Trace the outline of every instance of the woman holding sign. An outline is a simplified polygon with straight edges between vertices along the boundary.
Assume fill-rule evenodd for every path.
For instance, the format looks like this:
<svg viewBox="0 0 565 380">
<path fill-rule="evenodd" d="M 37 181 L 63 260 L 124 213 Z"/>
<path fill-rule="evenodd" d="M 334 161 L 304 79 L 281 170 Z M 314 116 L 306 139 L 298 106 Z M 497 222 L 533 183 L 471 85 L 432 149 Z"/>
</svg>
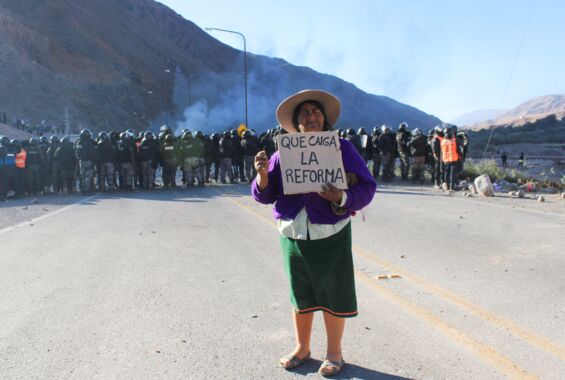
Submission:
<svg viewBox="0 0 565 380">
<path fill-rule="evenodd" d="M 290 354 L 281 358 L 280 363 L 285 369 L 293 369 L 310 358 L 310 342 L 313 320 L 313 312 L 322 310 L 327 334 L 327 348 L 326 359 L 318 371 L 325 376 L 331 376 L 340 372 L 344 364 L 341 345 L 346 318 L 357 316 L 357 308 L 352 255 L 351 214 L 368 205 L 375 194 L 376 184 L 363 159 L 357 152 L 351 143 L 339 138 L 339 147 L 348 185 L 346 190 L 339 189 L 331 183 L 323 184 L 319 192 L 313 192 L 289 195 L 283 186 L 280 153 L 276 152 L 269 160 L 264 150 L 255 156 L 256 178 L 252 185 L 252 195 L 258 202 L 266 204 L 274 203 L 273 214 L 277 220 L 286 271 L 289 279 L 296 337 L 296 347 Z M 333 94 L 317 90 L 304 90 L 285 99 L 277 108 L 276 116 L 281 126 L 289 133 L 306 133 L 330 131 L 340 115 L 340 102 Z"/>
</svg>

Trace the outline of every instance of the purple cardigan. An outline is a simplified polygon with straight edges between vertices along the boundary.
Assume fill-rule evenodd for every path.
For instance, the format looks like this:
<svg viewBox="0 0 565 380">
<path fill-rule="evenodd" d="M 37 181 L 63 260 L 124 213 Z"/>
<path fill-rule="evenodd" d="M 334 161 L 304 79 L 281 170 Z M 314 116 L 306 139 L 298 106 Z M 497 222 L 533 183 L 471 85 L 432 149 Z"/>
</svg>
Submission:
<svg viewBox="0 0 565 380">
<path fill-rule="evenodd" d="M 280 165 L 280 156 L 278 151 L 270 158 L 268 171 L 269 185 L 261 192 L 258 187 L 257 181 L 253 181 L 251 188 L 252 195 L 255 200 L 264 204 L 274 203 L 273 214 L 275 219 L 294 219 L 305 206 L 309 221 L 316 224 L 334 224 L 350 216 L 350 212 L 358 211 L 370 203 L 376 191 L 376 183 L 364 161 L 350 142 L 340 138 L 341 153 L 345 172 L 356 174 L 360 182 L 346 190 L 347 200 L 344 206 L 349 212 L 340 216 L 335 214 L 331 209 L 329 201 L 321 197 L 315 192 L 302 194 L 284 195 Z"/>
</svg>

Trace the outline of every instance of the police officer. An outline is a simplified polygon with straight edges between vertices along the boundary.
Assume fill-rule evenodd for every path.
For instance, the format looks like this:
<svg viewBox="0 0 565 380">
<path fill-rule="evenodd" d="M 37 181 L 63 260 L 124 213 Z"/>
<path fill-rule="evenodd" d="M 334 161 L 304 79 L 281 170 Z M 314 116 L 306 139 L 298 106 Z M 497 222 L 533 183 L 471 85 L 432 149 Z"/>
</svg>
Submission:
<svg viewBox="0 0 565 380">
<path fill-rule="evenodd" d="M 355 130 L 353 128 L 349 128 L 348 127 L 347 132 L 345 139 L 351 142 L 359 154 L 359 155 L 365 159 L 365 155 L 360 136 L 356 134 Z"/>
<path fill-rule="evenodd" d="M 234 179 L 241 181 L 245 181 L 244 176 L 244 167 L 243 158 L 244 154 L 243 149 L 241 145 L 241 139 L 236 128 L 231 131 L 231 139 L 233 150 L 232 164 L 234 171 Z"/>
<path fill-rule="evenodd" d="M 243 149 L 245 174 L 247 181 L 251 183 L 256 176 L 256 172 L 254 166 L 254 160 L 255 156 L 259 151 L 259 147 L 258 142 L 249 129 L 243 132 L 243 137 L 241 141 L 241 145 Z"/>
<path fill-rule="evenodd" d="M 199 185 L 203 186 L 206 181 L 206 162 L 205 157 L 206 151 L 205 142 L 206 140 L 204 135 L 202 131 L 196 131 L 195 135 L 195 139 L 198 140 L 201 145 L 201 152 L 199 156 L 199 162 L 200 174 L 203 180 L 203 182 Z"/>
<path fill-rule="evenodd" d="M 430 170 L 431 178 L 431 182 L 433 185 L 434 181 L 435 165 L 435 161 L 432 150 L 432 143 L 434 136 L 434 131 L 435 130 L 431 129 L 428 131 L 426 152 L 426 164 L 429 170 Z"/>
<path fill-rule="evenodd" d="M 410 151 L 408 145 L 411 137 L 409 132 L 407 130 L 408 125 L 404 122 L 401 122 L 396 133 L 396 137 L 397 149 L 399 155 L 400 161 L 401 176 L 403 180 L 407 180 L 410 168 Z"/>
<path fill-rule="evenodd" d="M 6 165 L 7 147 L 4 142 L 8 138 L 4 136 L 0 136 L 0 201 L 4 201 L 6 198 L 7 191 L 6 172 L 6 168 L 5 170 Z"/>
<path fill-rule="evenodd" d="M 96 153 L 96 144 L 92 137 L 92 132 L 88 129 L 83 129 L 80 133 L 79 138 L 75 143 L 75 154 L 78 161 L 79 169 L 79 181 L 80 191 L 83 193 L 90 193 L 95 191 L 95 164 L 97 160 Z"/>
<path fill-rule="evenodd" d="M 142 187 L 145 189 L 154 189 L 155 171 L 159 157 L 159 147 L 158 143 L 155 139 L 154 135 L 151 131 L 147 131 L 144 135 L 139 150 L 139 156 L 141 168 Z"/>
<path fill-rule="evenodd" d="M 461 160 L 462 152 L 462 148 L 456 137 L 455 128 L 449 127 L 447 130 L 446 135 L 441 142 L 441 158 L 444 165 L 445 177 L 445 181 L 447 185 L 447 190 L 451 191 L 455 190 L 456 179 L 458 162 Z"/>
<path fill-rule="evenodd" d="M 365 129 L 366 128 L 360 127 L 357 132 L 357 136 L 359 136 L 360 141 L 363 152 L 363 157 L 366 163 L 372 159 L 372 145 L 370 142 L 370 138 L 367 133 Z"/>
<path fill-rule="evenodd" d="M 0 199 L 6 199 L 7 195 L 10 190 L 15 190 L 16 182 L 16 176 L 15 157 L 17 152 L 14 146 L 13 147 L 9 138 L 4 135 L 0 140 L 0 146 L 5 150 L 5 154 L 3 162 L 3 186 L 0 187 Z"/>
<path fill-rule="evenodd" d="M 442 184 L 444 180 L 443 166 L 441 158 L 441 143 L 444 137 L 444 132 L 442 127 L 436 126 L 434 129 L 434 137 L 431 144 L 432 152 L 435 166 L 432 175 L 435 189 L 439 189 Z"/>
<path fill-rule="evenodd" d="M 116 189 L 113 179 L 115 170 L 114 165 L 116 161 L 117 152 L 116 148 L 110 139 L 110 137 L 107 132 L 103 131 L 98 134 L 98 141 L 96 147 L 98 159 L 98 187 L 99 191 L 114 190 Z"/>
<path fill-rule="evenodd" d="M 211 146 L 210 151 L 211 160 L 214 166 L 214 179 L 217 184 L 219 178 L 220 160 L 219 143 L 220 139 L 220 135 L 217 133 L 212 133 L 210 137 Z M 211 164 L 209 170 L 211 174 Z"/>
<path fill-rule="evenodd" d="M 51 179 L 51 163 L 48 157 L 47 152 L 49 148 L 50 144 L 49 138 L 45 135 L 39 137 L 39 147 L 43 153 L 44 161 L 41 171 L 40 177 L 41 183 L 40 185 L 42 193 L 47 194 L 52 186 Z"/>
<path fill-rule="evenodd" d="M 54 155 L 56 151 L 60 145 L 60 141 L 57 136 L 53 135 L 50 139 L 49 146 L 47 150 L 46 157 L 49 178 L 48 184 L 49 188 L 46 190 L 50 191 L 52 187 L 52 192 L 57 193 L 61 193 L 61 176 L 60 169 L 59 165 L 54 162 Z"/>
<path fill-rule="evenodd" d="M 379 146 L 378 140 L 381 133 L 381 129 L 379 127 L 375 126 L 370 137 L 371 153 L 373 164 L 372 173 L 374 178 L 377 179 L 379 175 L 382 161 L 381 152 Z"/>
<path fill-rule="evenodd" d="M 25 196 L 26 178 L 26 164 L 27 152 L 23 147 L 20 141 L 16 139 L 11 139 L 10 144 L 14 152 L 15 160 L 14 184 L 13 186 L 15 193 L 16 198 L 20 198 Z"/>
<path fill-rule="evenodd" d="M 143 178 L 141 165 L 140 160 L 140 155 L 139 157 L 140 151 L 141 142 L 143 139 L 146 131 L 141 131 L 134 139 L 134 148 L 135 174 L 134 183 L 135 187 L 140 188 L 142 187 Z"/>
<path fill-rule="evenodd" d="M 164 168 L 164 162 L 163 153 L 162 155 L 166 135 L 173 135 L 173 139 L 174 139 L 174 135 L 170 127 L 166 124 L 162 126 L 161 125 L 159 132 L 157 136 L 157 140 L 159 144 L 159 150 L 158 169 L 160 166 L 161 170 L 161 176 L 162 176 Z"/>
<path fill-rule="evenodd" d="M 464 164 L 466 157 L 469 141 L 468 135 L 465 131 L 461 131 L 457 132 L 457 127 L 455 126 L 454 132 L 456 133 L 456 137 L 459 145 L 460 145 L 462 154 L 457 166 L 457 173 L 456 178 L 458 182 L 459 180 L 459 174 L 463 171 L 464 167 Z"/>
<path fill-rule="evenodd" d="M 31 196 L 35 196 L 43 191 L 43 172 L 45 161 L 45 157 L 43 151 L 39 146 L 39 142 L 37 138 L 30 138 L 26 153 L 26 174 L 28 191 Z"/>
<path fill-rule="evenodd" d="M 378 139 L 378 143 L 379 149 L 381 153 L 383 169 L 382 176 L 384 182 L 388 182 L 392 181 L 394 173 L 395 149 L 396 144 L 394 138 L 390 129 L 386 124 L 381 127 L 381 134 Z"/>
<path fill-rule="evenodd" d="M 274 131 L 273 129 L 269 129 L 265 135 L 260 140 L 261 151 L 262 150 L 264 150 L 269 158 L 273 155 L 277 148 L 275 143 L 273 133 L 274 135 Z"/>
<path fill-rule="evenodd" d="M 163 158 L 163 169 L 162 176 L 163 186 L 167 188 L 169 187 L 173 188 L 176 187 L 176 178 L 177 166 L 179 161 L 178 156 L 179 155 L 178 148 L 174 135 L 172 133 L 168 133 L 163 136 L 163 141 L 161 149 L 161 154 Z"/>
<path fill-rule="evenodd" d="M 427 145 L 427 140 L 420 129 L 417 128 L 412 131 L 412 137 L 408 144 L 408 145 L 412 159 L 412 181 L 417 182 L 424 183 L 424 172 L 426 163 Z"/>
<path fill-rule="evenodd" d="M 230 183 L 234 183 L 234 175 L 232 166 L 233 158 L 235 154 L 231 138 L 229 131 L 224 131 L 220 139 L 219 144 L 220 170 L 220 174 L 219 175 L 221 183 L 226 184 L 226 171 L 228 176 Z"/>
<path fill-rule="evenodd" d="M 60 172 L 61 184 L 60 190 L 67 194 L 71 194 L 76 190 L 75 172 L 76 174 L 77 161 L 73 145 L 69 137 L 63 137 L 59 146 L 55 151 L 53 157 L 53 166 L 59 168 Z"/>
<path fill-rule="evenodd" d="M 119 167 L 120 181 L 120 189 L 128 191 L 132 191 L 133 187 L 135 160 L 135 152 L 134 135 L 128 131 L 120 133 L 120 138 L 117 145 L 117 159 Z"/>
<path fill-rule="evenodd" d="M 203 168 L 204 172 L 204 183 L 210 183 L 210 178 L 211 168 L 213 161 L 212 155 L 213 145 L 210 136 L 202 134 L 201 140 L 203 144 L 204 150 L 204 164 Z"/>
<path fill-rule="evenodd" d="M 200 165 L 200 159 L 203 155 L 204 146 L 201 140 L 193 138 L 191 131 L 185 131 L 181 137 L 181 140 L 179 144 L 182 169 L 184 172 L 186 180 L 186 187 L 192 187 L 196 180 L 201 187 L 205 183 Z"/>
<path fill-rule="evenodd" d="M 183 140 L 182 136 L 183 137 L 187 131 L 188 133 L 189 131 L 188 127 L 181 130 L 180 138 L 177 142 L 177 144 L 179 148 L 179 162 L 178 162 L 182 177 L 181 181 L 183 185 L 186 185 L 187 181 L 186 180 L 186 176 L 185 171 L 183 168 L 184 163 L 182 155 L 183 154 L 182 150 Z"/>
</svg>

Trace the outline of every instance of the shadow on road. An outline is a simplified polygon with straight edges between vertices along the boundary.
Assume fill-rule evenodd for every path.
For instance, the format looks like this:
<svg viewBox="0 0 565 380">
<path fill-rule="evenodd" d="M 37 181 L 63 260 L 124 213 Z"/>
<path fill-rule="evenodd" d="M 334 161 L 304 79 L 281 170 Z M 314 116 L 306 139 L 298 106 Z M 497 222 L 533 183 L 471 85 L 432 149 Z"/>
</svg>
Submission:
<svg viewBox="0 0 565 380">
<path fill-rule="evenodd" d="M 232 185 L 214 185 L 203 187 L 198 187 L 188 188 L 179 186 L 173 189 L 167 189 L 159 188 L 151 191 L 143 190 L 137 190 L 129 192 L 123 191 L 112 191 L 87 194 L 59 195 L 51 194 L 17 199 L 11 198 L 4 202 L 0 202 L 0 209 L 5 209 L 32 206 L 34 205 L 51 206 L 58 206 L 62 207 L 78 203 L 81 205 L 96 205 L 101 199 L 139 199 L 153 201 L 197 203 L 204 202 L 208 199 L 227 196 L 232 197 L 238 197 L 250 195 L 250 185 L 246 184 L 236 184 Z M 88 200 L 84 200 L 94 196 L 94 198 Z"/>
<path fill-rule="evenodd" d="M 390 374 L 362 367 L 354 364 L 346 363 L 346 364 L 341 373 L 335 376 L 332 376 L 332 379 L 351 379 L 374 380 L 410 380 L 410 378 L 403 377 Z M 305 363 L 301 366 L 293 370 L 289 371 L 297 375 L 307 376 L 317 372 L 322 363 L 321 361 L 312 359 Z"/>
<path fill-rule="evenodd" d="M 78 194 L 76 195 L 67 195 L 63 196 L 55 195 L 43 195 L 35 197 L 19 198 L 21 199 L 10 198 L 4 202 L 0 202 L 0 209 L 3 209 L 19 207 L 24 207 L 34 205 L 66 206 L 72 204 L 79 202 L 88 196 Z"/>
</svg>

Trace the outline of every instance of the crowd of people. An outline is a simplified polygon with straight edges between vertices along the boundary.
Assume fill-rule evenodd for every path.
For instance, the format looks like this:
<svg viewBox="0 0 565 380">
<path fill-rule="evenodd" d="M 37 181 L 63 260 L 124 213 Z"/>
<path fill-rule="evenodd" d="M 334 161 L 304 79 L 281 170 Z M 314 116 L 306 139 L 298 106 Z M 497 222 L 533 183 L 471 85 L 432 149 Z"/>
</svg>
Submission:
<svg viewBox="0 0 565 380">
<path fill-rule="evenodd" d="M 458 131 L 455 125 L 437 126 L 429 132 L 427 137 L 418 127 L 409 132 L 407 123 L 401 123 L 395 132 L 385 124 L 381 127 L 374 127 L 370 137 L 363 127 L 356 132 L 352 129 L 340 132 L 341 136 L 353 143 L 357 150 L 366 162 L 372 162 L 372 173 L 375 180 L 381 176 L 383 182 L 392 182 L 396 176 L 395 169 L 398 160 L 401 180 L 411 180 L 415 183 L 425 183 L 426 172 L 430 172 L 430 179 L 436 189 L 455 190 L 458 177 L 463 168 L 469 142 L 468 135 L 463 131 Z"/>
<path fill-rule="evenodd" d="M 0 136 L 0 200 L 5 200 L 8 194 L 12 194 L 17 198 L 51 193 L 60 194 L 71 194 L 77 191 L 86 194 L 98 191 L 145 189 L 152 189 L 156 187 L 172 188 L 177 186 L 177 174 L 180 168 L 183 187 L 202 186 L 208 183 L 222 183 L 251 182 L 255 177 L 254 156 L 263 149 L 269 157 L 277 150 L 275 136 L 286 131 L 281 128 L 273 128 L 260 135 L 248 129 L 239 132 L 235 129 L 209 135 L 184 129 L 177 137 L 168 126 L 162 126 L 157 137 L 150 130 L 136 134 L 131 130 L 120 132 L 100 132 L 96 137 L 87 129 L 82 130 L 77 140 L 73 142 L 70 137 L 44 136 L 23 141 Z M 393 131 L 387 126 L 375 127 L 369 136 L 363 127 L 356 132 L 352 129 L 338 130 L 340 136 L 350 141 L 367 163 L 371 165 L 374 178 L 382 177 L 383 182 L 391 182 L 395 176 L 395 164 L 398 158 L 401 178 L 406 181 L 410 175 L 414 182 L 423 183 L 427 167 L 432 181 L 438 189 L 445 182 L 448 189 L 455 189 L 455 182 L 463 164 L 468 144 L 467 134 L 458 131 L 454 125 L 444 129 L 438 126 L 426 136 L 417 128 L 409 132 L 407 123 L 401 123 L 397 130 Z M 160 173 L 160 182 L 156 178 L 156 173 Z"/>
<path fill-rule="evenodd" d="M 156 173 L 160 170 L 162 187 L 172 188 L 177 186 L 177 174 L 180 167 L 182 174 L 182 184 L 187 187 L 201 186 L 212 181 L 224 183 L 247 182 L 254 178 L 253 157 L 260 149 L 260 143 L 257 137 L 248 129 L 239 136 L 237 130 L 226 131 L 221 134 L 215 133 L 208 136 L 199 131 L 194 134 L 185 129 L 180 136 L 175 136 L 169 126 L 162 126 L 158 137 L 148 130 L 137 135 L 131 130 L 120 132 L 100 132 L 96 137 L 87 129 L 83 129 L 75 143 L 68 136 L 60 139 L 56 136 L 32 138 L 27 141 L 11 140 L 4 136 L 0 137 L 0 198 L 5 200 L 8 193 L 13 192 L 16 198 L 50 193 L 69 194 L 79 191 L 84 194 L 100 191 L 119 190 L 130 191 L 135 188 L 150 189 L 157 187 Z M 263 141 L 261 149 L 274 150 L 269 142 Z"/>
</svg>

